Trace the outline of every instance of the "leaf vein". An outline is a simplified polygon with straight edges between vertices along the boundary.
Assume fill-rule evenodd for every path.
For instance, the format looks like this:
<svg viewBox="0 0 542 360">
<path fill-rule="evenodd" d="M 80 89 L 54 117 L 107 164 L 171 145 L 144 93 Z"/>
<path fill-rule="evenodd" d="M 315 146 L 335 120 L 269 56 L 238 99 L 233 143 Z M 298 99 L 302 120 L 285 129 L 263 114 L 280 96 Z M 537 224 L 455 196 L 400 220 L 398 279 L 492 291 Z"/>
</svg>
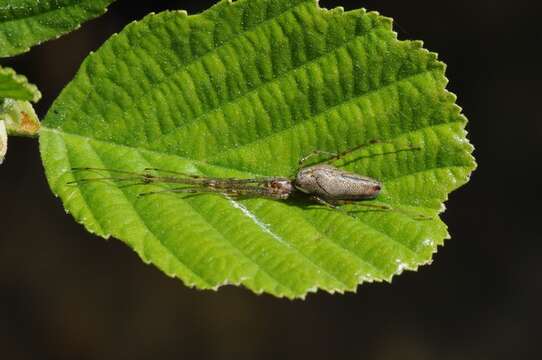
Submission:
<svg viewBox="0 0 542 360">
<path fill-rule="evenodd" d="M 221 111 L 224 107 L 241 101 L 248 98 L 250 96 L 257 93 L 264 88 L 274 85 L 286 78 L 291 77 L 296 73 L 301 71 L 319 62 L 328 57 L 335 56 L 338 51 L 350 45 L 351 43 L 364 37 L 371 33 L 378 25 L 376 25 L 362 34 L 357 34 L 348 39 L 340 45 L 310 60 L 304 62 L 275 77 L 271 80 L 263 82 L 246 92 L 218 104 L 214 107 L 201 114 L 170 131 L 162 133 L 161 136 L 173 135 L 181 131 L 185 128 L 198 122 L 199 120 L 207 118 L 212 113 Z M 365 94 L 362 94 L 357 97 L 361 97 Z M 282 91 L 282 87 L 277 90 Z"/>
<path fill-rule="evenodd" d="M 433 71 L 425 69 L 424 71 L 407 76 L 401 79 L 385 85 L 376 89 L 373 89 L 367 92 L 354 97 L 343 100 L 332 106 L 328 107 L 324 110 L 314 114 L 314 115 L 285 128 L 263 136 L 239 146 L 225 150 L 222 149 L 219 154 L 219 158 L 226 156 L 229 153 L 237 151 L 242 148 L 251 146 L 257 143 L 264 142 L 275 137 L 278 137 L 285 133 L 312 121 L 317 118 L 348 104 L 353 103 L 363 98 L 379 92 L 386 89 L 397 85 L 403 82 L 407 82 L 419 76 L 425 75 Z M 215 165 L 217 160 L 212 158 L 206 160 L 209 163 Z M 409 131 L 400 134 L 399 136 L 413 132 Z M 379 139 L 382 140 L 390 140 L 388 139 Z M 415 131 L 420 129 L 416 129 Z"/>
</svg>

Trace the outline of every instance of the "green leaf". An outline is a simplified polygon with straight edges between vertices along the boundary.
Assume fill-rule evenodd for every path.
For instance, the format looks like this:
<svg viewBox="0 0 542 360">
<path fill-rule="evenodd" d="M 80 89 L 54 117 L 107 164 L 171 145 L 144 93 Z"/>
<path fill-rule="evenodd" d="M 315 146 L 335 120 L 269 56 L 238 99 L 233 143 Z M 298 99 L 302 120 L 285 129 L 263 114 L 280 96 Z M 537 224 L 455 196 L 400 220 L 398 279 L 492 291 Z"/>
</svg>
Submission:
<svg viewBox="0 0 542 360">
<path fill-rule="evenodd" d="M 397 41 L 390 19 L 373 12 L 320 9 L 313 0 L 242 0 L 234 2 L 223 1 L 200 15 L 188 16 L 182 12 L 164 12 L 130 25 L 87 58 L 75 78 L 56 101 L 45 119 L 40 139 L 41 152 L 50 186 L 69 212 L 90 231 L 104 237 L 111 235 L 130 245 L 146 263 L 153 263 L 167 274 L 202 289 L 213 289 L 225 284 L 242 284 L 255 292 L 295 298 L 320 289 L 332 292 L 354 291 L 361 282 L 390 280 L 394 274 L 431 262 L 432 255 L 448 236 L 445 224 L 438 217 L 448 193 L 466 182 L 475 165 L 464 129 L 466 122 L 455 102 L 455 96 L 446 91 L 445 66 L 418 41 Z M 124 186 L 127 182 L 110 180 L 69 183 L 70 181 L 119 175 L 114 172 L 71 171 L 75 167 L 92 167 L 140 172 L 149 167 L 215 177 L 294 176 L 300 158 L 316 149 L 338 153 L 373 140 L 381 141 L 355 151 L 338 164 L 345 169 L 383 181 L 383 192 L 372 204 L 388 204 L 398 211 L 380 211 L 362 206 L 349 207 L 352 213 L 330 209 L 304 199 L 283 201 L 260 198 L 237 199 L 215 194 L 161 194 L 137 196 L 141 193 L 169 188 L 165 183 Z M 434 216 L 433 220 L 418 220 L 421 215 Z M 400 151 L 416 145 L 422 150 Z"/>
<path fill-rule="evenodd" d="M 106 7 L 115 0 L 0 0 L 0 57 L 13 56 L 28 51 L 30 47 L 60 36 L 79 27 L 81 23 L 101 15 L 106 11 Z"/>
<path fill-rule="evenodd" d="M 37 102 L 41 98 L 41 94 L 35 85 L 29 83 L 26 77 L 22 75 L 18 75 L 13 69 L 0 66 L 0 99 L 5 98 L 9 98 L 17 100 L 21 100 Z"/>
</svg>

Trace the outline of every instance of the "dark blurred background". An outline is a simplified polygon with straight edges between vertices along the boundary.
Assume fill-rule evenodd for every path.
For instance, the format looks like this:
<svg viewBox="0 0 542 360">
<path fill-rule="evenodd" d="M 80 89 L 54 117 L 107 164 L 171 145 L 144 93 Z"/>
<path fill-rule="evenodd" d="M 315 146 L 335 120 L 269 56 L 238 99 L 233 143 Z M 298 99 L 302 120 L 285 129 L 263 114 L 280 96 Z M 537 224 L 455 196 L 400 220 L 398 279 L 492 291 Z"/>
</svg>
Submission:
<svg viewBox="0 0 542 360">
<path fill-rule="evenodd" d="M 0 359 L 108 359 L 253 358 L 452 359 L 541 359 L 542 240 L 536 223 L 540 217 L 541 184 L 540 169 L 542 124 L 539 20 L 542 4 L 531 1 L 461 1 L 320 0 L 321 6 L 330 8 L 341 5 L 347 9 L 362 6 L 394 18 L 400 38 L 420 39 L 448 65 L 449 89 L 458 95 L 458 102 L 470 120 L 468 128 L 479 166 L 468 184 L 451 195 L 444 217 L 452 237 L 436 255 L 433 264 L 395 278 L 392 284 L 371 284 L 360 287 L 357 294 L 335 295 L 324 293 L 310 295 L 306 301 L 290 301 L 265 295 L 257 296 L 242 288 L 226 287 L 216 292 L 193 290 L 142 263 L 134 252 L 117 240 L 105 241 L 90 234 L 65 214 L 61 202 L 50 193 L 40 160 L 37 140 L 10 138 L 7 160 L 0 168 Z M 152 11 L 183 8 L 194 14 L 207 8 L 215 1 L 117 1 L 106 15 L 57 40 L 46 43 L 21 56 L 1 61 L 36 83 L 44 95 L 36 109 L 42 118 L 55 98 L 74 75 L 85 56 L 128 23 Z"/>
</svg>

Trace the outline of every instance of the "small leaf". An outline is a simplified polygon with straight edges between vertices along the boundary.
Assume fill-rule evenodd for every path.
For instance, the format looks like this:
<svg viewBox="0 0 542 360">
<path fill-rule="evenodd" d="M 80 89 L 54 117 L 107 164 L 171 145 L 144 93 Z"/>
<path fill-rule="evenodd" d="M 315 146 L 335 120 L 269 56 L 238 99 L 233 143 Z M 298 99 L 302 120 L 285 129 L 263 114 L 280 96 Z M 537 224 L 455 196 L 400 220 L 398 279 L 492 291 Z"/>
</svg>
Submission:
<svg viewBox="0 0 542 360">
<path fill-rule="evenodd" d="M 0 57 L 13 56 L 28 51 L 30 47 L 60 36 L 79 27 L 84 22 L 103 14 L 106 11 L 106 7 L 115 0 L 0 0 Z"/>
<path fill-rule="evenodd" d="M 24 101 L 9 99 L 0 100 L 0 120 L 4 121 L 9 135 L 16 136 L 20 136 L 33 137 L 37 136 L 40 129 L 40 123 L 32 105 L 28 101 Z"/>
<path fill-rule="evenodd" d="M 25 76 L 17 74 L 13 69 L 0 66 L 0 99 L 5 98 L 9 98 L 17 100 L 21 100 L 37 102 L 41 98 L 41 94 L 35 85 L 29 83 Z"/>
<path fill-rule="evenodd" d="M 40 139 L 42 157 L 51 189 L 61 198 L 67 210 L 90 231 L 104 237 L 112 235 L 129 244 L 147 263 L 151 262 L 167 273 L 201 289 L 213 289 L 225 284 L 241 284 L 255 291 L 293 298 L 321 288 L 330 292 L 354 291 L 360 282 L 390 280 L 393 275 L 431 261 L 432 255 L 448 236 L 445 224 L 437 217 L 449 192 L 464 184 L 475 166 L 464 128 L 467 121 L 455 103 L 455 96 L 446 91 L 445 66 L 418 41 L 397 41 L 390 19 L 362 10 L 349 11 L 320 9 L 313 0 L 241 0 L 232 3 L 224 0 L 201 15 L 189 16 L 182 12 L 164 12 L 130 25 L 87 58 L 75 78 L 55 102 L 45 120 Z M 125 186 L 127 182 L 111 180 L 81 182 L 76 180 L 117 175 L 114 171 L 89 172 L 71 171 L 76 167 L 91 167 L 140 172 L 149 167 L 215 177 L 294 176 L 300 158 L 316 149 L 337 153 L 375 140 L 381 141 L 355 151 L 338 164 L 344 169 L 382 180 L 383 192 L 372 204 L 384 204 L 398 211 L 380 211 L 362 206 L 347 207 L 351 214 L 311 203 L 307 199 L 280 201 L 258 197 L 237 199 L 215 194 L 158 194 L 140 197 L 139 193 L 172 188 L 164 184 L 144 184 Z M 433 220 L 418 220 L 422 214 Z M 417 146 L 420 150 L 400 151 Z"/>
<path fill-rule="evenodd" d="M 41 98 L 41 94 L 35 85 L 29 83 L 26 77 L 17 74 L 13 69 L 9 68 L 0 67 L 0 165 L 3 161 L 7 151 L 7 135 L 28 136 L 37 136 L 40 128 L 40 124 L 37 116 L 32 106 L 29 101 L 37 102 Z"/>
</svg>

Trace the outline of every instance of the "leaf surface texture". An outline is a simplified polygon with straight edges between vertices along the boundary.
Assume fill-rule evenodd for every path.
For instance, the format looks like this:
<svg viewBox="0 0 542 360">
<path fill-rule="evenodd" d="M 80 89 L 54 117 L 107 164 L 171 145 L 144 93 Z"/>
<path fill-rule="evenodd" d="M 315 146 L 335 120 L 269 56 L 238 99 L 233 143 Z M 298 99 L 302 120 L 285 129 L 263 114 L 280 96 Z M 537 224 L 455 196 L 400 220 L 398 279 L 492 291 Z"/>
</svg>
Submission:
<svg viewBox="0 0 542 360">
<path fill-rule="evenodd" d="M 464 129 L 466 122 L 452 94 L 446 91 L 445 66 L 418 41 L 397 41 L 390 19 L 362 9 L 349 12 L 320 9 L 314 1 L 275 0 L 242 0 L 234 2 L 221 2 L 202 14 L 190 16 L 178 11 L 154 14 L 126 27 L 85 60 L 75 79 L 67 86 L 46 117 L 40 139 L 42 156 L 51 189 L 61 198 L 67 210 L 90 231 L 104 237 L 111 235 L 130 245 L 142 259 L 190 286 L 207 289 L 226 284 L 242 284 L 255 292 L 295 298 L 320 288 L 332 292 L 354 291 L 361 282 L 390 280 L 393 275 L 431 261 L 432 255 L 448 236 L 445 224 L 437 217 L 449 192 L 466 182 L 475 165 Z M 336 164 L 346 170 L 376 178 L 384 184 L 382 193 L 372 204 L 387 204 L 397 211 L 380 211 L 362 206 L 345 206 L 349 212 L 333 210 L 305 200 L 279 201 L 258 197 L 238 199 L 215 194 L 163 194 L 140 197 L 139 193 L 176 187 L 164 184 L 123 185 L 122 181 L 90 181 L 68 185 L 70 181 L 118 174 L 71 171 L 78 166 L 140 172 L 152 168 L 216 177 L 294 176 L 300 158 L 316 149 L 337 153 L 372 141 L 381 141 L 353 152 Z M 433 216 L 433 220 L 418 220 L 415 215 Z M 413 146 L 421 147 L 419 151 L 402 151 Z"/>
<path fill-rule="evenodd" d="M 37 45 L 47 40 L 53 39 L 77 28 L 84 22 L 103 14 L 106 10 L 106 7 L 115 0 L 0 0 L 0 57 L 13 56 L 28 51 L 30 47 Z"/>
</svg>

